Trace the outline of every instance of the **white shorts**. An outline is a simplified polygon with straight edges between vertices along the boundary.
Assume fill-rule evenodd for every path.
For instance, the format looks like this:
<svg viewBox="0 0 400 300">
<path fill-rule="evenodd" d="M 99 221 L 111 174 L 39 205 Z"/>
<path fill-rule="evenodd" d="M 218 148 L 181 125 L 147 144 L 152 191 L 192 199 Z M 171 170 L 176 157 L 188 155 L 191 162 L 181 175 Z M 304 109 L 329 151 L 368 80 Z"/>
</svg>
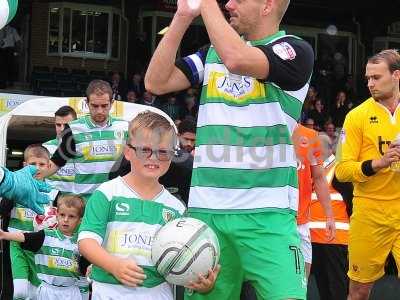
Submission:
<svg viewBox="0 0 400 300">
<path fill-rule="evenodd" d="M 129 299 L 140 300 L 173 300 L 174 298 L 172 288 L 172 286 L 165 282 L 157 286 L 152 288 L 138 287 L 136 288 L 125 286 L 121 284 L 110 284 L 99 282 L 93 280 L 92 287 L 92 300 L 125 300 Z"/>
<path fill-rule="evenodd" d="M 61 287 L 50 285 L 44 282 L 42 282 L 37 291 L 37 300 L 60 300 L 58 299 L 67 300 L 78 300 L 82 299 L 82 297 L 79 289 L 77 285 L 75 285 L 67 287 Z"/>
<path fill-rule="evenodd" d="M 13 297 L 16 298 L 22 298 L 30 300 L 36 300 L 37 292 L 37 287 L 31 284 L 28 279 L 13 279 L 14 293 Z"/>
<path fill-rule="evenodd" d="M 297 225 L 298 232 L 300 237 L 300 248 L 304 258 L 305 263 L 307 263 L 311 264 L 312 260 L 312 246 L 310 236 L 309 223 L 307 223 L 303 224 Z"/>
</svg>

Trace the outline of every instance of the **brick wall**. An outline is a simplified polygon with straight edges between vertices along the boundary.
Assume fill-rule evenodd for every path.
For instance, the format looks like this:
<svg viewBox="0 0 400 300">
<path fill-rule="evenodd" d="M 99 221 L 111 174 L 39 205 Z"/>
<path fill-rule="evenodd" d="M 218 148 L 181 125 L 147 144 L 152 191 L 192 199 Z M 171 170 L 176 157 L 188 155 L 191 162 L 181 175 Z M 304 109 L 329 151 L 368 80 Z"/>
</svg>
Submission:
<svg viewBox="0 0 400 300">
<path fill-rule="evenodd" d="M 48 16 L 49 4 L 35 1 L 32 4 L 31 42 L 30 59 L 31 57 L 31 67 L 36 66 L 63 67 L 70 69 L 86 69 L 88 72 L 93 70 L 100 71 L 107 71 L 105 72 L 114 71 L 125 72 L 125 67 L 126 31 L 123 26 L 121 33 L 120 56 L 120 60 L 117 61 L 113 60 L 89 59 L 77 58 L 69 57 L 49 56 L 47 54 Z"/>
</svg>

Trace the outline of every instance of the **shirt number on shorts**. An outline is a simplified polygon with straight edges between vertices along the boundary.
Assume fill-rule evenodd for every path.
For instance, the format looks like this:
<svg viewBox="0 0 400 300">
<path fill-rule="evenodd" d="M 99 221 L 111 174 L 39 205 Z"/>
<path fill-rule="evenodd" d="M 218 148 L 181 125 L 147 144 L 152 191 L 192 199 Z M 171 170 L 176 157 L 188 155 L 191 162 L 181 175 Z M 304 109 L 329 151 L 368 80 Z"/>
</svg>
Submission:
<svg viewBox="0 0 400 300">
<path fill-rule="evenodd" d="M 289 246 L 290 251 L 292 251 L 294 253 L 295 265 L 296 274 L 301 274 L 301 266 L 302 268 L 300 261 L 300 255 L 302 255 L 301 252 L 300 248 L 296 246 Z"/>
</svg>

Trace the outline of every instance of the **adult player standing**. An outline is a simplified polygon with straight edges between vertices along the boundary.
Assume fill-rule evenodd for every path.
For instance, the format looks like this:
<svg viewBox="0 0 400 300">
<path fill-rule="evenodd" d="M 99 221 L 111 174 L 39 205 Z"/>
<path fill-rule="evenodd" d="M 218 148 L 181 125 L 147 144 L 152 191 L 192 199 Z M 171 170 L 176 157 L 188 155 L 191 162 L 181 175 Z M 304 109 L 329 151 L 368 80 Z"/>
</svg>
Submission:
<svg viewBox="0 0 400 300">
<path fill-rule="evenodd" d="M 305 299 L 306 289 L 303 260 L 299 247 L 299 238 L 296 228 L 296 213 L 298 201 L 296 162 L 291 136 L 308 88 L 314 60 L 312 48 L 305 41 L 278 30 L 281 20 L 289 4 L 288 0 L 265 1 L 259 0 L 229 0 L 225 6 L 230 15 L 229 24 L 225 19 L 216 0 L 202 0 L 198 9 L 189 8 L 187 0 L 178 0 L 178 7 L 168 31 L 159 44 L 152 58 L 145 77 L 146 89 L 158 94 L 181 90 L 196 84 L 203 84 L 198 118 L 194 167 L 188 206 L 190 215 L 208 223 L 217 234 L 221 245 L 221 270 L 214 289 L 205 295 L 187 290 L 186 296 L 190 299 L 239 299 L 241 284 L 244 280 L 250 281 L 256 290 L 258 299 Z M 202 15 L 212 46 L 203 48 L 194 54 L 175 61 L 177 51 L 183 36 L 195 17 Z"/>
<path fill-rule="evenodd" d="M 399 103 L 400 95 L 399 87 L 400 77 L 400 54 L 395 50 L 384 50 L 368 59 L 365 74 L 370 92 L 372 97 L 348 113 L 345 120 L 338 149 L 339 162 L 336 168 L 336 175 L 339 181 L 349 181 L 354 183 L 353 213 L 350 220 L 349 243 L 349 268 L 348 275 L 350 279 L 349 296 L 350 300 L 368 299 L 373 283 L 384 275 L 384 268 L 387 257 L 391 251 L 397 264 L 400 265 L 400 190 L 398 186 L 400 179 L 400 172 L 395 172 L 389 168 L 391 164 L 400 158 L 400 146 L 392 142 L 400 132 L 400 107 Z"/>
</svg>

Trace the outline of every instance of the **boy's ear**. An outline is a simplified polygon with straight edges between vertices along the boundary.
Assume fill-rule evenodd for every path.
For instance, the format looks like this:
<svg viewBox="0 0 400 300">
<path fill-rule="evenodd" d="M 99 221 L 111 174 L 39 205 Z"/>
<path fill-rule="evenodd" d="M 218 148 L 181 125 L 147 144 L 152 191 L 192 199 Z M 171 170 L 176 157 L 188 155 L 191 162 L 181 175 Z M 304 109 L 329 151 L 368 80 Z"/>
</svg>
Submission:
<svg viewBox="0 0 400 300">
<path fill-rule="evenodd" d="M 129 147 L 126 145 L 124 147 L 123 153 L 125 158 L 129 161 L 130 161 L 130 155 L 131 155 Z"/>
</svg>

